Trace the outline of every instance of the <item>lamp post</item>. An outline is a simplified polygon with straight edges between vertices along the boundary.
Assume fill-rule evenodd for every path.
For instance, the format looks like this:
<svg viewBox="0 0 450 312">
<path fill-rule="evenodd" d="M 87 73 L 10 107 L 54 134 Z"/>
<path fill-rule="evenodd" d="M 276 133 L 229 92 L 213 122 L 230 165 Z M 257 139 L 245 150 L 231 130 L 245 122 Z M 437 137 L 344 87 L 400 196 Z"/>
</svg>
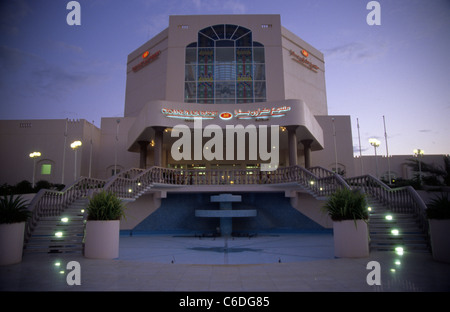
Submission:
<svg viewBox="0 0 450 312">
<path fill-rule="evenodd" d="M 338 174 L 338 168 L 337 151 L 336 134 L 335 122 L 335 118 L 332 118 L 333 136 L 334 140 L 334 144 L 335 162 L 335 173 Z"/>
<path fill-rule="evenodd" d="M 379 147 L 380 143 L 379 139 L 371 138 L 370 137 L 369 142 L 374 148 L 375 153 L 376 167 L 376 176 L 378 179 L 378 168 L 377 151 L 377 147 Z"/>
<path fill-rule="evenodd" d="M 117 123 L 116 128 L 115 146 L 115 151 L 114 168 L 114 175 L 118 174 L 117 173 L 117 146 L 119 139 L 119 129 L 120 119 L 117 119 L 116 122 Z"/>
<path fill-rule="evenodd" d="M 35 172 L 36 162 L 36 158 L 41 156 L 41 153 L 39 152 L 33 152 L 29 154 L 29 157 L 33 159 L 33 167 L 32 184 L 33 189 L 35 186 Z"/>
<path fill-rule="evenodd" d="M 424 150 L 420 149 L 414 149 L 414 156 L 418 158 L 419 170 L 419 181 L 420 185 L 422 184 L 422 180 L 421 167 L 421 158 L 422 158 L 424 154 Z"/>
<path fill-rule="evenodd" d="M 77 150 L 82 144 L 82 142 L 78 140 L 71 143 L 70 147 L 74 150 L 75 154 L 74 172 L 74 181 L 76 181 L 77 177 Z"/>
</svg>

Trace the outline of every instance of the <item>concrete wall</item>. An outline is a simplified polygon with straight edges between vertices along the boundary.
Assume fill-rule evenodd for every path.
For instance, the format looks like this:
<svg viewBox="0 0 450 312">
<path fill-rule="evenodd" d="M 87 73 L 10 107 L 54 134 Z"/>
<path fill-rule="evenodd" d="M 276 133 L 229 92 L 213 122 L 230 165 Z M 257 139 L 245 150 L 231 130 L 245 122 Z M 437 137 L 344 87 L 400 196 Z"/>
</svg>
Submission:
<svg viewBox="0 0 450 312">
<path fill-rule="evenodd" d="M 279 15 L 196 15 L 192 16 L 169 16 L 169 27 L 134 51 L 128 57 L 125 116 L 137 116 L 139 112 L 148 101 L 165 99 L 169 101 L 184 102 L 184 78 L 186 45 L 198 41 L 198 31 L 206 27 L 219 24 L 232 24 L 246 27 L 252 31 L 253 40 L 262 43 L 265 48 L 266 93 L 267 101 L 278 101 L 288 99 L 303 99 L 314 115 L 322 115 L 327 114 L 327 109 L 325 83 L 325 74 L 323 54 L 301 39 L 281 26 L 281 19 Z M 290 48 L 300 55 L 302 49 L 309 50 L 308 60 L 320 67 L 319 72 L 314 72 L 295 62 L 289 54 Z M 160 56 L 154 61 L 137 72 L 133 72 L 132 68 L 143 61 L 142 55 L 145 51 L 154 52 L 161 51 Z"/>
<path fill-rule="evenodd" d="M 345 177 L 352 177 L 355 173 L 355 165 L 353 155 L 353 146 L 350 116 L 316 116 L 316 118 L 323 130 L 324 142 L 324 149 L 320 151 L 311 152 L 311 160 L 312 166 L 321 166 L 331 170 L 336 167 L 336 157 L 339 170 L 345 170 Z M 334 141 L 336 138 L 336 149 Z"/>
<path fill-rule="evenodd" d="M 285 197 L 284 193 L 232 193 L 235 195 L 242 195 L 242 203 L 233 203 L 233 209 L 257 209 L 257 217 L 249 218 L 233 218 L 233 230 L 237 232 L 250 233 L 269 231 L 320 231 L 327 230 L 323 226 L 314 221 L 292 207 L 290 199 Z M 219 203 L 210 203 L 210 195 L 217 195 L 217 193 L 168 193 L 166 198 L 161 199 L 161 206 L 132 229 L 135 233 L 144 232 L 183 231 L 190 231 L 198 234 L 209 233 L 209 234 L 216 233 L 219 226 L 219 218 L 205 218 L 195 217 L 195 209 L 219 209 Z M 135 204 L 145 208 L 145 203 L 137 203 L 144 201 L 151 205 L 152 197 L 139 199 Z"/>
<path fill-rule="evenodd" d="M 282 28 L 282 50 L 283 62 L 283 74 L 285 99 L 302 99 L 306 104 L 314 115 L 328 115 L 325 81 L 325 66 L 323 54 L 313 47 L 285 28 Z M 297 62 L 298 60 L 290 51 L 303 58 L 312 64 L 318 66 L 318 70 L 312 70 L 307 66 L 302 63 Z M 308 54 L 307 58 L 301 54 L 302 50 L 306 50 Z"/>
<path fill-rule="evenodd" d="M 392 177 L 406 179 L 413 179 L 416 173 L 407 165 L 411 163 L 408 159 L 416 159 L 412 153 L 409 155 L 393 155 L 388 158 L 384 155 L 370 156 L 354 157 L 355 167 L 355 175 L 361 175 L 370 174 L 374 176 L 382 177 L 387 180 L 389 168 L 390 167 Z M 432 164 L 436 166 L 444 168 L 444 155 L 429 155 L 425 154 L 421 159 L 422 163 Z"/>
<path fill-rule="evenodd" d="M 138 115 L 144 105 L 151 100 L 161 100 L 166 98 L 167 67 L 169 63 L 168 42 L 168 30 L 166 29 L 134 51 L 128 56 L 127 67 L 127 77 L 125 95 L 125 100 L 124 117 L 133 117 Z M 158 51 L 162 51 L 158 58 L 143 68 L 137 71 L 133 71 L 133 67 L 144 61 L 142 55 L 145 51 L 149 51 L 150 55 Z"/>
<path fill-rule="evenodd" d="M 35 181 L 44 180 L 54 183 L 70 184 L 74 181 L 75 153 L 69 146 L 74 140 L 80 140 L 84 143 L 77 151 L 77 176 L 89 176 L 89 163 L 91 163 L 91 175 L 96 176 L 96 164 L 94 158 L 90 157 L 91 146 L 90 142 L 92 138 L 93 156 L 99 151 L 95 148 L 99 145 L 100 137 L 100 129 L 83 119 L 67 121 L 67 137 L 65 141 L 66 119 L 57 119 L 53 120 L 1 120 L 0 125 L 0 144 L 2 148 L 0 155 L 0 183 L 15 184 L 23 180 L 32 181 L 33 169 L 33 161 L 29 156 L 30 152 L 41 152 L 41 157 L 36 158 Z M 43 164 L 51 164 L 51 174 L 41 174 L 41 168 Z"/>
<path fill-rule="evenodd" d="M 128 139 L 128 132 L 135 119 L 132 117 L 111 117 L 109 118 L 102 118 L 101 123 L 101 139 L 100 144 L 96 158 L 98 166 L 98 173 L 97 177 L 103 179 L 107 179 L 111 177 L 114 171 L 115 164 L 117 164 L 117 168 L 118 172 L 133 168 L 139 168 L 139 154 L 130 152 L 127 151 Z M 116 150 L 117 152 L 117 159 L 116 156 Z"/>
</svg>

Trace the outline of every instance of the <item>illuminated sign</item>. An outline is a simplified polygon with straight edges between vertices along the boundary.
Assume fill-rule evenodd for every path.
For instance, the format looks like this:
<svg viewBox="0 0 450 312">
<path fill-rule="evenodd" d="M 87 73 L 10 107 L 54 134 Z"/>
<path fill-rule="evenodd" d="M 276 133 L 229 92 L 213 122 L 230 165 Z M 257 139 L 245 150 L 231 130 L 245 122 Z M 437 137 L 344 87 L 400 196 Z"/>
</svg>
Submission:
<svg viewBox="0 0 450 312">
<path fill-rule="evenodd" d="M 198 110 L 173 109 L 163 108 L 162 107 L 161 113 L 167 117 L 172 118 L 186 119 L 190 120 L 194 120 L 194 118 L 209 119 L 213 119 L 218 115 L 218 111 Z"/>
<path fill-rule="evenodd" d="M 136 72 L 140 70 L 157 59 L 161 53 L 161 52 L 159 49 L 158 51 L 151 55 L 150 55 L 149 51 L 144 52 L 142 55 L 142 57 L 144 60 L 132 68 L 133 71 Z"/>
<path fill-rule="evenodd" d="M 223 120 L 229 120 L 234 116 L 230 113 L 228 112 L 224 112 L 220 114 L 219 117 Z"/>
<path fill-rule="evenodd" d="M 305 50 L 302 50 L 301 53 L 304 56 L 301 56 L 296 53 L 292 50 L 289 51 L 289 52 L 292 57 L 292 61 L 293 60 L 302 65 L 315 72 L 318 72 L 316 71 L 320 68 L 317 65 L 313 64 L 305 58 L 310 54 Z"/>
<path fill-rule="evenodd" d="M 245 110 L 237 109 L 234 111 L 234 115 L 230 112 L 221 112 L 220 115 L 217 111 L 201 110 L 171 109 L 167 108 L 162 108 L 161 112 L 165 116 L 169 118 L 174 118 L 183 119 L 191 121 L 196 118 L 207 119 L 211 120 L 216 118 L 218 115 L 220 119 L 227 121 L 232 119 L 233 117 L 239 120 L 247 120 L 252 119 L 256 121 L 264 121 L 268 120 L 272 118 L 284 117 L 292 108 L 288 106 L 281 106 L 283 107 L 263 108 L 259 108 L 252 110 Z"/>
<path fill-rule="evenodd" d="M 270 109 L 268 108 L 262 108 L 264 109 L 259 108 L 255 110 L 242 111 L 241 109 L 237 110 L 235 110 L 235 118 L 240 119 L 253 119 L 257 120 L 264 119 L 268 120 L 269 118 L 276 117 L 281 117 L 285 116 L 287 112 L 291 110 L 291 107 L 285 106 L 278 108 L 274 107 Z"/>
</svg>

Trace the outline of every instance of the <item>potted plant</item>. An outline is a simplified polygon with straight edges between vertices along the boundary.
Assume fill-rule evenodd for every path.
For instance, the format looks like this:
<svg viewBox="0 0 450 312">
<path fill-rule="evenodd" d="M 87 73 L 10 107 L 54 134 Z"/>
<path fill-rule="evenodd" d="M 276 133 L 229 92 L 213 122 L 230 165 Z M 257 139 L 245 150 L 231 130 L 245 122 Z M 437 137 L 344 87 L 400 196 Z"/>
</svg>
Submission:
<svg viewBox="0 0 450 312">
<path fill-rule="evenodd" d="M 90 198 L 87 208 L 87 217 L 85 233 L 85 239 L 84 256 L 88 258 L 103 259 L 113 259 L 119 257 L 119 246 L 120 220 L 124 215 L 124 206 L 121 200 L 112 193 L 104 191 L 97 193 Z"/>
<path fill-rule="evenodd" d="M 450 263 L 450 241 L 449 243 L 450 235 L 450 201 L 448 193 L 441 193 L 441 195 L 433 198 L 427 206 L 426 214 L 429 222 L 429 229 L 431 240 L 432 255 L 435 260 Z"/>
<path fill-rule="evenodd" d="M 23 200 L 21 196 L 10 195 L 8 196 L 4 195 L 0 200 L 0 265 L 6 265 L 22 262 L 25 223 L 30 216 L 30 212 L 27 207 L 27 203 Z"/>
<path fill-rule="evenodd" d="M 357 190 L 343 189 L 339 189 L 329 197 L 323 209 L 330 215 L 333 222 L 334 251 L 336 257 L 358 258 L 363 257 L 368 257 L 369 253 L 369 241 L 367 221 L 368 217 L 367 203 L 365 195 Z"/>
</svg>

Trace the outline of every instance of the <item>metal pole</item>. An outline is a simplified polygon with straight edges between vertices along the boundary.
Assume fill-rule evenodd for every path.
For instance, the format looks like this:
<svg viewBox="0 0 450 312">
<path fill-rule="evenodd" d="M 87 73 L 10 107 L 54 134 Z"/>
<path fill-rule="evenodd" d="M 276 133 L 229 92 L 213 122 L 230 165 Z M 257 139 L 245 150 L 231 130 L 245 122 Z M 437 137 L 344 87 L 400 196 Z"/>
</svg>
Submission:
<svg viewBox="0 0 450 312">
<path fill-rule="evenodd" d="M 336 119 L 332 118 L 333 133 L 334 141 L 335 158 L 335 172 L 337 175 L 338 171 L 338 167 L 337 152 L 337 150 L 336 135 L 335 122 L 334 124 L 335 120 Z"/>
<path fill-rule="evenodd" d="M 66 118 L 65 126 L 64 139 L 63 152 L 62 169 L 62 173 L 61 184 L 64 184 L 65 165 L 65 158 L 66 150 L 67 138 L 67 134 L 68 118 Z"/>
<path fill-rule="evenodd" d="M 377 151 L 377 147 L 378 146 L 374 145 L 375 154 L 376 166 L 376 177 L 378 178 L 379 175 L 378 170 L 378 166 Z"/>
<path fill-rule="evenodd" d="M 91 145 L 93 145 L 92 138 L 92 132 L 93 124 L 91 124 L 90 129 L 90 150 L 89 167 L 89 178 L 91 178 L 92 159 L 92 150 L 93 146 Z M 93 122 L 94 124 L 94 121 Z"/>
<path fill-rule="evenodd" d="M 362 153 L 361 146 L 360 131 L 359 120 L 357 117 L 357 123 L 358 135 L 359 145 L 360 161 L 361 171 L 361 175 L 363 175 L 363 170 Z"/>
<path fill-rule="evenodd" d="M 76 175 L 77 171 L 77 149 L 75 149 L 75 157 L 74 172 L 74 181 L 76 181 L 77 177 L 77 173 Z"/>
<path fill-rule="evenodd" d="M 388 148 L 388 144 L 386 128 L 385 117 L 383 114 L 384 131 L 385 136 L 386 150 L 386 154 L 388 165 L 388 175 L 389 183 L 390 185 L 392 180 L 391 177 L 390 162 Z"/>
<path fill-rule="evenodd" d="M 32 184 L 33 189 L 35 186 L 35 173 L 36 161 L 36 157 L 33 157 L 33 169 Z"/>
<path fill-rule="evenodd" d="M 115 154 L 114 171 L 114 175 L 118 174 L 117 173 L 117 147 L 118 141 L 119 127 L 120 119 L 117 119 L 116 122 L 117 122 L 116 131 L 116 136 L 115 141 L 116 139 L 115 146 Z"/>
</svg>

